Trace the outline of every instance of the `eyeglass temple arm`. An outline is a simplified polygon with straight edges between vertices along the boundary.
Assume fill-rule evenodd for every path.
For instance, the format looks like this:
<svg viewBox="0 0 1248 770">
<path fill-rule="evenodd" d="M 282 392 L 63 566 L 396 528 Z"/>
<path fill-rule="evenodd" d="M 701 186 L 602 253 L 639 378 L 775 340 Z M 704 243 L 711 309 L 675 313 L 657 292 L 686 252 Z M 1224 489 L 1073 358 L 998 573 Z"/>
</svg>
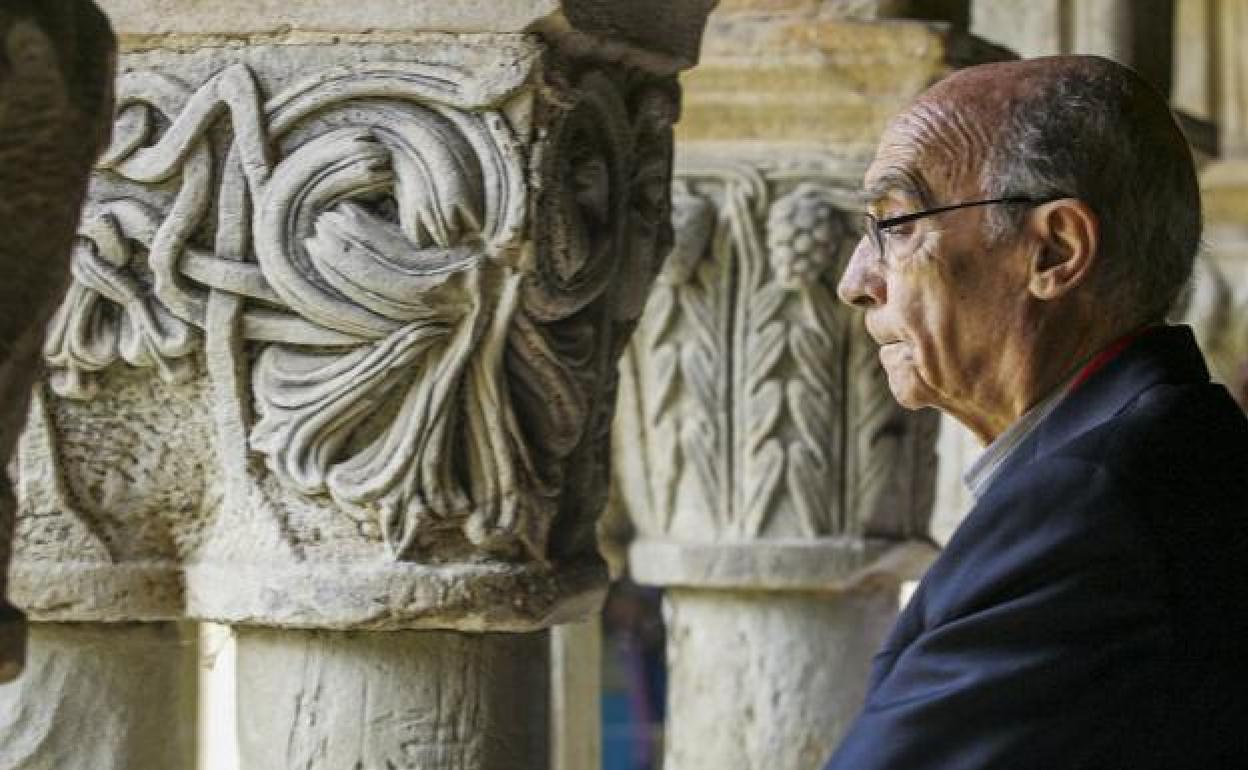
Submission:
<svg viewBox="0 0 1248 770">
<path fill-rule="evenodd" d="M 882 229 L 903 224 L 944 212 L 970 207 L 994 204 L 1042 204 L 1069 197 L 1068 195 L 1058 195 L 1042 198 L 1035 198 L 1027 196 L 1012 196 L 994 199 L 957 203 L 877 221 L 877 228 Z"/>
</svg>

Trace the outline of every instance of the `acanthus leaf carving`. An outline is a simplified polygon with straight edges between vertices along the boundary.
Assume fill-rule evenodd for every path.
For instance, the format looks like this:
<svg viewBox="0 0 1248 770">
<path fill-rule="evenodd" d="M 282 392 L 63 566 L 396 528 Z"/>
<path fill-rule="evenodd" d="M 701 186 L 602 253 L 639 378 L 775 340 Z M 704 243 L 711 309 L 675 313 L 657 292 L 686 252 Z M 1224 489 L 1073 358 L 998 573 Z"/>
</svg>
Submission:
<svg viewBox="0 0 1248 770">
<path fill-rule="evenodd" d="M 793 368 L 786 390 L 787 412 L 796 430 L 787 450 L 786 484 L 805 536 L 812 537 L 844 530 L 843 506 L 830 503 L 838 499 L 842 470 L 837 467 L 839 448 L 837 438 L 845 428 L 838 420 L 845 395 L 836 371 L 842 367 L 848 322 L 829 284 L 837 278 L 838 257 L 848 239 L 842 216 L 835 208 L 835 198 L 820 187 L 806 182 L 771 206 L 768 225 L 769 255 L 774 274 L 788 296 L 785 303 L 792 304 L 786 346 Z"/>
<path fill-rule="evenodd" d="M 848 182 L 778 173 L 740 164 L 694 161 L 684 168 L 673 191 L 677 240 L 628 354 L 618 435 L 645 437 L 639 445 L 628 439 L 616 442 L 618 496 L 645 537 L 698 542 L 741 542 L 764 538 L 820 539 L 873 534 L 881 514 L 926 519 L 921 477 L 912 484 L 891 471 L 889 463 L 921 464 L 931 452 L 931 436 L 893 401 L 875 359 L 860 346 L 861 317 L 838 302 L 834 286 L 853 242 L 846 219 L 856 206 Z M 885 440 L 895 433 L 895 452 Z"/>
<path fill-rule="evenodd" d="M 643 495 L 629 506 L 636 516 L 653 516 L 651 526 L 665 531 L 679 496 L 678 486 L 686 466 L 691 466 L 701 498 L 713 512 L 725 491 L 726 427 L 724 414 L 728 407 L 724 380 L 716 377 L 714 367 L 727 343 L 722 307 L 724 295 L 714 287 L 726 276 L 711 256 L 713 240 L 721 230 L 715 204 L 680 180 L 673 185 L 674 244 L 647 304 L 638 331 L 621 367 L 621 386 L 639 407 L 634 415 L 625 410 L 617 418 L 616 437 L 636 436 L 643 448 L 616 446 L 617 464 L 637 460 L 642 464 L 620 485 L 625 496 Z M 682 396 L 687 388 L 701 395 L 691 400 Z"/>
</svg>

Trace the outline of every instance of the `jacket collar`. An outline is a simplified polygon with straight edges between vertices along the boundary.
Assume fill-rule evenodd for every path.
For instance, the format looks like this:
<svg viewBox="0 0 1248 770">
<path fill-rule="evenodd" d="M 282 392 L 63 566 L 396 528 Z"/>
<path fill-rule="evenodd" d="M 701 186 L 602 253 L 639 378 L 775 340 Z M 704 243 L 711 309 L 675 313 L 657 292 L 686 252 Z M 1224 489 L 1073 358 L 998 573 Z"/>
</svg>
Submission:
<svg viewBox="0 0 1248 770">
<path fill-rule="evenodd" d="M 1014 475 L 1025 471 L 1026 465 L 1037 458 L 1054 452 L 1078 437 L 1117 416 L 1143 392 L 1158 384 L 1199 384 L 1209 382 L 1209 374 L 1190 328 L 1185 326 L 1161 326 L 1136 339 L 1118 355 L 1107 361 L 1071 390 L 1005 461 L 945 547 L 945 552 L 928 571 L 913 599 L 901 614 L 873 668 L 872 687 L 887 676 L 899 651 L 907 647 L 926 625 L 929 583 L 940 571 L 961 568 L 964 554 L 958 544 L 976 541 L 982 528 L 994 526 L 995 508 L 1002 500 L 990 501 Z"/>
<path fill-rule="evenodd" d="M 1038 457 L 1049 454 L 1120 413 L 1142 392 L 1158 384 L 1197 384 L 1209 382 L 1210 376 L 1192 330 L 1187 326 L 1159 326 L 1136 338 L 1128 347 L 1098 368 L 1070 391 L 996 473 L 986 492 L 1014 471 Z"/>
</svg>

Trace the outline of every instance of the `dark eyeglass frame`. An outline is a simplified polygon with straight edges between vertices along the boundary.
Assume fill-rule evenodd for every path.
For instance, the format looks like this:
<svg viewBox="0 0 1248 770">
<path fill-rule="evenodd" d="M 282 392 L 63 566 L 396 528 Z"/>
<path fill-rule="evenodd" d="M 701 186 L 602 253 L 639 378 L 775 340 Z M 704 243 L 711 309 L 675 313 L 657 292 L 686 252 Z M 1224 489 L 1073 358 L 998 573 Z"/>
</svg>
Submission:
<svg viewBox="0 0 1248 770">
<path fill-rule="evenodd" d="M 864 231 L 879 260 L 884 261 L 884 247 L 882 233 L 886 229 L 953 210 L 986 205 L 1001 204 L 1016 204 L 1039 205 L 1071 197 L 1065 194 L 1044 197 L 1018 196 L 1010 196 L 999 198 L 956 203 L 880 220 L 873 214 L 864 212 Z"/>
</svg>

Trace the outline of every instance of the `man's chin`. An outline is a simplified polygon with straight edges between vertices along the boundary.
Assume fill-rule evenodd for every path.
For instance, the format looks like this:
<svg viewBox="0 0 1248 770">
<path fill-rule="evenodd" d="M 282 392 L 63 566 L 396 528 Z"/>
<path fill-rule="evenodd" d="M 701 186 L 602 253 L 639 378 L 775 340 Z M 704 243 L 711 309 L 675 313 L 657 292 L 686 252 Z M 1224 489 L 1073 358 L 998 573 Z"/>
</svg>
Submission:
<svg viewBox="0 0 1248 770">
<path fill-rule="evenodd" d="M 899 405 L 908 410 L 917 410 L 932 407 L 932 403 L 928 400 L 921 397 L 911 389 L 900 390 L 893 388 L 890 383 L 890 389 L 895 399 Z"/>
<path fill-rule="evenodd" d="M 918 378 L 913 371 L 907 367 L 907 371 L 899 372 L 886 368 L 887 379 L 889 388 L 894 398 L 900 406 L 909 410 L 916 410 L 930 407 L 934 405 L 930 392 Z"/>
</svg>

